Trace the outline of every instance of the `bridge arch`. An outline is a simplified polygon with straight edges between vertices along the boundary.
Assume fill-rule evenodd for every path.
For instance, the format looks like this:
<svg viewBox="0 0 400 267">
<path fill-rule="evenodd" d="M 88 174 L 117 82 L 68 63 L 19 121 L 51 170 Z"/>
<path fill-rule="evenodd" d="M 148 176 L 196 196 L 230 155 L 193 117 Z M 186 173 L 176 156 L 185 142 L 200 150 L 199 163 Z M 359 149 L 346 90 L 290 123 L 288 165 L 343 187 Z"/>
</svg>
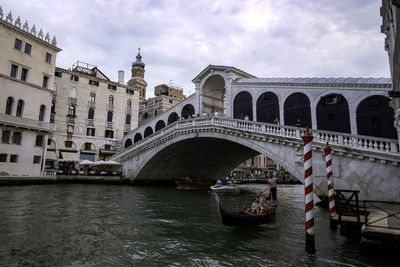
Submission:
<svg viewBox="0 0 400 267">
<path fill-rule="evenodd" d="M 258 122 L 260 122 L 273 123 L 275 119 L 276 118 L 280 119 L 279 110 L 279 101 L 278 97 L 275 93 L 271 92 L 263 92 L 258 98 L 256 104 L 256 117 Z"/>
<path fill-rule="evenodd" d="M 242 91 L 238 93 L 237 93 L 234 99 L 233 104 L 233 112 L 234 118 L 238 118 L 239 115 L 248 116 L 250 121 L 254 120 L 253 119 L 253 108 L 252 97 L 250 93 L 246 91 Z"/>
<path fill-rule="evenodd" d="M 191 104 L 186 104 L 182 109 L 181 113 L 181 117 L 186 118 L 184 119 L 188 119 L 191 115 L 195 114 L 195 110 L 193 105 Z"/>
<path fill-rule="evenodd" d="M 145 138 L 150 135 L 153 134 L 153 130 L 151 126 L 149 126 L 145 129 L 144 134 L 143 138 L 144 137 Z"/>
<path fill-rule="evenodd" d="M 356 115 L 357 125 L 357 130 L 358 134 L 363 135 L 379 137 L 397 139 L 397 135 L 396 130 L 393 125 L 394 110 L 389 106 L 390 99 L 387 97 L 379 95 L 374 95 L 368 97 L 361 101 L 357 107 Z"/>
<path fill-rule="evenodd" d="M 130 147 L 132 145 L 132 141 L 129 137 L 128 139 L 126 139 L 124 146 L 124 148 Z"/>
<path fill-rule="evenodd" d="M 285 99 L 284 104 L 284 124 L 290 126 L 296 126 L 298 118 L 300 119 L 301 127 L 308 127 L 312 128 L 310 101 L 309 97 L 305 94 L 300 92 L 296 92 L 291 94 Z"/>
<path fill-rule="evenodd" d="M 321 97 L 316 107 L 317 129 L 324 130 L 333 131 L 338 132 L 351 133 L 349 107 L 347 100 L 343 95 L 335 93 L 322 96 Z"/>
<path fill-rule="evenodd" d="M 136 133 L 134 137 L 134 143 L 136 143 L 141 140 L 143 139 L 141 134 L 140 133 Z"/>
<path fill-rule="evenodd" d="M 159 122 L 158 120 L 155 126 L 155 132 L 159 131 L 160 130 L 166 126 L 164 121 L 163 120 L 159 120 Z"/>
</svg>

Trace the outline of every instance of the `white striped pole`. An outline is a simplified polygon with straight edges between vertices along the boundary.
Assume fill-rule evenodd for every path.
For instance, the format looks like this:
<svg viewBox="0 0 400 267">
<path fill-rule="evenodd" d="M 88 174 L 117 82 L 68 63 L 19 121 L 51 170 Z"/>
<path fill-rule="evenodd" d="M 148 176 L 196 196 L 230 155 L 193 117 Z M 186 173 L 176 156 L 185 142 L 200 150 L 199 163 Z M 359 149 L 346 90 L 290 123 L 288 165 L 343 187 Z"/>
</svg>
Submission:
<svg viewBox="0 0 400 267">
<path fill-rule="evenodd" d="M 315 253 L 314 223 L 313 202 L 313 186 L 312 163 L 312 141 L 314 137 L 311 135 L 308 128 L 306 128 L 306 131 L 302 137 L 304 144 L 304 175 L 305 197 L 305 204 L 306 226 L 306 252 L 311 253 Z"/>
<path fill-rule="evenodd" d="M 330 223 L 330 228 L 334 230 L 336 229 L 336 223 L 333 222 L 332 217 L 336 215 L 335 199 L 335 195 L 334 190 L 332 179 L 333 174 L 332 169 L 332 159 L 331 152 L 332 150 L 328 143 L 327 143 L 324 149 L 325 154 L 326 168 L 328 187 L 328 201 L 329 205 Z"/>
</svg>

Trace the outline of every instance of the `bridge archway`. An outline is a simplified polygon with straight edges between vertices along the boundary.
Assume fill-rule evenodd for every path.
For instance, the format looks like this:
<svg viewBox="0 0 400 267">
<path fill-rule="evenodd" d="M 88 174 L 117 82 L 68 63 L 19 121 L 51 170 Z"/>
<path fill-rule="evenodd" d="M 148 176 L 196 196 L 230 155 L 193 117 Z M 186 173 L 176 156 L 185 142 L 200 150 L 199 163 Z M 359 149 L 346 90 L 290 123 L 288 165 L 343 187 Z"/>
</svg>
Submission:
<svg viewBox="0 0 400 267">
<path fill-rule="evenodd" d="M 253 118 L 253 110 L 252 97 L 250 93 L 246 91 L 241 91 L 235 96 L 233 104 L 233 108 L 234 118 L 238 118 L 239 115 L 243 115 L 243 116 L 247 115 L 252 122 Z"/>
<path fill-rule="evenodd" d="M 284 103 L 284 124 L 290 126 L 296 126 L 298 118 L 300 119 L 301 127 L 308 127 L 312 128 L 311 114 L 310 101 L 308 97 L 302 93 L 299 92 L 291 94 L 289 97 L 287 97 Z"/>
<path fill-rule="evenodd" d="M 260 122 L 273 123 L 275 119 L 276 118 L 280 119 L 279 112 L 279 102 L 278 98 L 276 94 L 272 92 L 264 92 L 257 100 L 256 107 L 257 121 Z"/>
<path fill-rule="evenodd" d="M 389 106 L 390 99 L 387 97 L 378 95 L 374 95 L 366 98 L 358 105 L 356 113 L 357 125 L 357 131 L 359 135 L 363 135 L 379 137 L 386 138 L 397 139 L 397 135 L 396 130 L 393 125 L 394 110 Z"/>
<path fill-rule="evenodd" d="M 164 121 L 162 120 L 160 120 L 156 123 L 155 128 L 155 132 L 159 131 L 160 130 L 166 126 Z"/>
<path fill-rule="evenodd" d="M 317 129 L 324 130 L 333 131 L 338 132 L 351 133 L 350 121 L 349 108 L 346 98 L 339 94 L 330 94 L 320 98 L 316 107 Z"/>
<path fill-rule="evenodd" d="M 169 115 L 167 124 L 169 125 L 173 123 L 179 119 L 179 115 L 175 112 L 174 112 Z"/>
<path fill-rule="evenodd" d="M 130 147 L 132 144 L 132 140 L 129 138 L 125 141 L 124 148 Z"/>
<path fill-rule="evenodd" d="M 186 119 L 188 119 L 191 115 L 195 114 L 195 110 L 193 105 L 192 104 L 189 104 L 185 105 L 182 109 L 181 113 L 181 117 L 182 117 Z"/>
<path fill-rule="evenodd" d="M 134 137 L 134 143 L 136 143 L 141 140 L 143 139 L 141 134 L 140 133 L 136 133 Z"/>
<path fill-rule="evenodd" d="M 146 128 L 144 132 L 144 138 L 145 138 L 150 135 L 153 134 L 153 130 L 150 126 Z"/>
<path fill-rule="evenodd" d="M 225 81 L 223 77 L 217 74 L 211 76 L 207 79 L 203 85 L 202 89 L 203 107 L 203 112 L 210 114 L 214 111 L 216 111 L 221 115 L 219 116 L 224 116 L 224 107 L 225 85 Z"/>
</svg>

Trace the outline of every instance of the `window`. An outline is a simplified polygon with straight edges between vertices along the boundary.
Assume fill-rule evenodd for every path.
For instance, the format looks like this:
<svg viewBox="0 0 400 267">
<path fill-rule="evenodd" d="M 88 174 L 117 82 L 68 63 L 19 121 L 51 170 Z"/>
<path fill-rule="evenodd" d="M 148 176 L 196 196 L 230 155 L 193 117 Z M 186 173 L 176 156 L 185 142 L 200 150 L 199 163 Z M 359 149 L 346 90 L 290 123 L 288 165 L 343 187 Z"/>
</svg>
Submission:
<svg viewBox="0 0 400 267">
<path fill-rule="evenodd" d="M 13 132 L 12 141 L 13 144 L 21 144 L 22 134 L 21 132 Z"/>
<path fill-rule="evenodd" d="M 72 125 L 67 125 L 67 133 L 72 133 L 70 134 L 74 133 L 74 126 Z"/>
<path fill-rule="evenodd" d="M 107 122 L 112 122 L 113 118 L 113 113 L 112 112 L 108 112 L 107 115 Z"/>
<path fill-rule="evenodd" d="M 95 102 L 96 98 L 96 94 L 94 93 L 90 93 L 90 97 L 89 101 L 91 102 Z"/>
<path fill-rule="evenodd" d="M 115 90 L 116 90 L 116 86 L 114 85 L 108 84 L 108 89 Z"/>
<path fill-rule="evenodd" d="M 25 46 L 24 53 L 31 55 L 29 54 L 31 54 L 31 50 L 32 46 L 30 44 L 26 43 Z"/>
<path fill-rule="evenodd" d="M 109 150 L 107 151 L 111 150 L 111 145 L 106 144 L 105 146 L 104 144 L 104 150 Z"/>
<path fill-rule="evenodd" d="M 51 59 L 52 55 L 51 54 L 46 52 L 45 61 L 46 62 L 50 64 L 51 64 Z"/>
<path fill-rule="evenodd" d="M 98 81 L 90 80 L 89 79 L 89 83 L 90 85 L 99 86 L 99 82 Z"/>
<path fill-rule="evenodd" d="M 157 115 L 158 112 L 156 108 L 154 111 L 154 116 L 158 116 Z"/>
<path fill-rule="evenodd" d="M 127 108 L 131 108 L 132 106 L 132 102 L 129 98 L 129 100 L 127 100 Z"/>
<path fill-rule="evenodd" d="M 111 94 L 109 97 L 109 106 L 113 106 L 114 104 L 114 98 Z"/>
<path fill-rule="evenodd" d="M 39 164 L 41 160 L 41 156 L 34 156 L 33 160 L 33 164 Z"/>
<path fill-rule="evenodd" d="M 10 139 L 10 136 L 11 132 L 6 130 L 3 130 L 2 135 L 2 139 L 1 139 L 3 143 L 9 143 Z"/>
<path fill-rule="evenodd" d="M 18 71 L 19 67 L 18 65 L 12 64 L 11 69 L 11 71 L 10 76 L 14 78 L 17 78 Z"/>
<path fill-rule="evenodd" d="M 134 90 L 132 89 L 126 89 L 126 93 L 128 94 L 132 94 L 133 95 L 134 94 Z"/>
<path fill-rule="evenodd" d="M 47 88 L 48 88 L 49 78 L 50 77 L 44 76 L 43 75 L 43 80 L 42 87 Z"/>
<path fill-rule="evenodd" d="M 71 80 L 75 81 L 79 81 L 79 77 L 74 75 L 71 75 Z"/>
<path fill-rule="evenodd" d="M 126 115 L 126 119 L 125 124 L 130 125 L 131 123 L 131 116 L 130 115 Z"/>
<path fill-rule="evenodd" d="M 91 107 L 88 111 L 88 119 L 94 119 L 94 109 L 92 108 Z"/>
<path fill-rule="evenodd" d="M 46 107 L 45 105 L 41 105 L 40 108 L 39 117 L 39 121 L 44 121 L 45 115 Z"/>
<path fill-rule="evenodd" d="M 43 144 L 44 136 L 42 135 L 37 135 L 36 138 L 35 142 L 35 146 L 42 146 Z"/>
<path fill-rule="evenodd" d="M 7 154 L 0 154 L 0 162 L 6 162 L 7 160 Z"/>
<path fill-rule="evenodd" d="M 18 100 L 16 115 L 17 116 L 22 117 L 24 109 L 24 101 L 20 99 L 21 100 Z"/>
<path fill-rule="evenodd" d="M 18 161 L 18 155 L 10 155 L 10 163 L 17 163 Z"/>
<path fill-rule="evenodd" d="M 108 138 L 113 138 L 113 131 L 111 130 L 106 130 L 105 133 L 105 137 Z"/>
<path fill-rule="evenodd" d="M 22 81 L 26 81 L 27 79 L 29 70 L 25 68 L 22 68 L 21 75 L 21 79 Z"/>
<path fill-rule="evenodd" d="M 69 108 L 68 115 L 75 115 L 75 110 L 76 110 L 74 105 L 70 105 Z"/>
<path fill-rule="evenodd" d="M 5 114 L 10 115 L 11 115 L 13 107 L 14 99 L 12 97 L 8 97 L 7 99 L 6 106 Z"/>
<path fill-rule="evenodd" d="M 169 99 L 169 103 L 172 104 L 173 104 L 173 100 L 171 99 Z"/>
<path fill-rule="evenodd" d="M 91 151 L 91 143 L 87 143 L 83 144 L 85 145 L 85 150 L 87 151 Z"/>
<path fill-rule="evenodd" d="M 62 72 L 56 71 L 55 74 L 56 77 L 60 77 L 61 79 L 62 75 Z"/>
<path fill-rule="evenodd" d="M 22 46 L 22 41 L 18 39 L 15 39 L 15 41 L 14 48 L 18 50 L 21 50 Z"/>
<path fill-rule="evenodd" d="M 74 142 L 70 141 L 66 141 L 65 143 L 65 147 L 68 148 L 72 148 L 72 143 Z"/>
<path fill-rule="evenodd" d="M 87 136 L 95 136 L 95 129 L 93 128 L 87 128 Z"/>
</svg>

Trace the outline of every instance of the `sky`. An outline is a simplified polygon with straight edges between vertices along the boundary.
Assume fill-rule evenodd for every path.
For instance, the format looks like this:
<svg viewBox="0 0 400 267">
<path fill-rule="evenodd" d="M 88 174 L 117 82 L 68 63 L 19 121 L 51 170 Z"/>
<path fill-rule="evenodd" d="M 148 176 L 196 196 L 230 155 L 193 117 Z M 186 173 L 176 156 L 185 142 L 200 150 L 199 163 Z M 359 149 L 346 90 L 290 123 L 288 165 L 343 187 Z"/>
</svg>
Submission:
<svg viewBox="0 0 400 267">
<path fill-rule="evenodd" d="M 379 14 L 381 1 L 374 0 L 191 0 L 16 0 L 0 1 L 5 17 L 11 10 L 14 18 L 21 16 L 22 25 L 27 19 L 30 29 L 34 23 L 38 32 L 41 27 L 45 35 L 48 31 L 51 37 L 56 36 L 57 46 L 63 50 L 57 55 L 57 67 L 70 68 L 77 60 L 95 65 L 114 82 L 118 80 L 118 70 L 125 70 L 125 84 L 131 77 L 131 64 L 135 61 L 139 45 L 141 49 L 142 60 L 146 65 L 145 79 L 148 84 L 147 97 L 154 96 L 154 87 L 159 84 L 172 82 L 182 87 L 186 96 L 194 92 L 194 84 L 190 81 L 210 64 L 233 66 L 259 78 L 314 77 L 390 77 L 388 54 L 384 49 L 384 35 L 379 31 L 382 20 Z"/>
</svg>

